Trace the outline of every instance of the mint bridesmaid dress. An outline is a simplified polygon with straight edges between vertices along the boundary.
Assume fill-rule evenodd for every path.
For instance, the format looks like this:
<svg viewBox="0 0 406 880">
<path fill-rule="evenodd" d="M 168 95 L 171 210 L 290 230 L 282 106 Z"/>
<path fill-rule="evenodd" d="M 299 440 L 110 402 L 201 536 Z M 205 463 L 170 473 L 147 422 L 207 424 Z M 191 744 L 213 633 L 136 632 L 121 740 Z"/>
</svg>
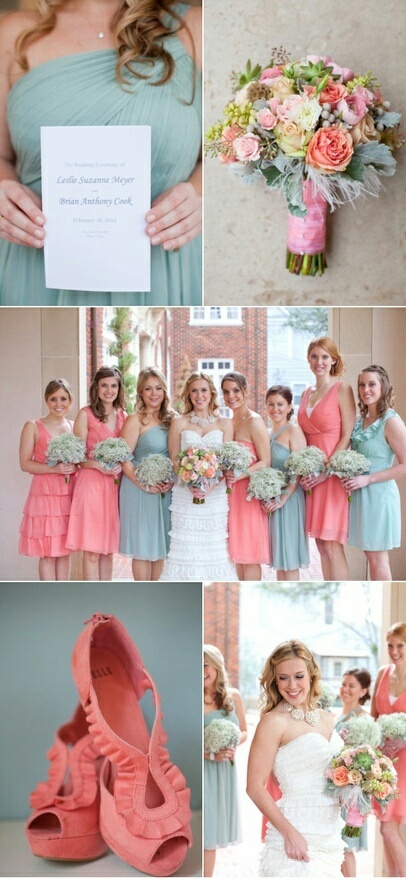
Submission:
<svg viewBox="0 0 406 880">
<path fill-rule="evenodd" d="M 170 510 L 171 492 L 165 493 L 163 497 L 158 493 L 148 493 L 139 488 L 123 474 L 120 489 L 120 543 L 119 552 L 134 559 L 157 561 L 166 558 L 169 548 Z M 168 455 L 167 443 L 168 429 L 162 426 L 154 426 L 139 437 L 138 441 L 133 454 L 132 463 L 136 468 L 146 456 L 152 454 L 159 454 Z"/>
<path fill-rule="evenodd" d="M 192 59 L 175 34 L 163 40 L 175 63 L 174 75 L 167 83 L 157 86 L 151 84 L 162 76 L 163 65 L 158 61 L 153 68 L 142 64 L 133 66 L 151 79 L 143 80 L 128 75 L 128 83 L 123 89 L 115 78 L 116 49 L 107 49 L 65 56 L 44 63 L 34 68 L 17 81 L 9 92 L 7 108 L 7 119 L 20 181 L 41 195 L 40 127 L 66 125 L 149 125 L 152 129 L 152 185 L 151 200 L 171 187 L 189 178 L 199 157 L 201 145 L 201 84 Z M 45 288 L 43 250 L 9 243 L 0 238 L 0 304 L 11 306 L 80 306 L 97 305 L 164 306 L 201 305 L 201 240 L 200 236 L 176 251 L 166 253 L 161 246 L 151 247 L 151 292 L 120 293 L 59 290 Z M 190 7 L 181 3 L 172 7 L 182 17 Z"/>
<path fill-rule="evenodd" d="M 229 760 L 218 762 L 204 759 L 204 849 L 211 850 L 224 847 L 241 842 L 241 826 L 237 766 Z M 227 715 L 220 708 L 204 714 L 204 728 L 213 721 L 226 718 L 238 726 L 238 719 L 234 709 Z"/>
<path fill-rule="evenodd" d="M 302 488 L 299 484 L 285 503 L 283 507 L 273 512 L 269 519 L 271 565 L 275 570 L 288 571 L 308 567 L 310 562 L 308 540 L 305 534 L 305 496 Z M 289 425 L 285 425 L 278 431 L 270 436 L 271 460 L 271 467 L 284 471 L 285 462 L 291 451 L 276 440 Z"/>
</svg>

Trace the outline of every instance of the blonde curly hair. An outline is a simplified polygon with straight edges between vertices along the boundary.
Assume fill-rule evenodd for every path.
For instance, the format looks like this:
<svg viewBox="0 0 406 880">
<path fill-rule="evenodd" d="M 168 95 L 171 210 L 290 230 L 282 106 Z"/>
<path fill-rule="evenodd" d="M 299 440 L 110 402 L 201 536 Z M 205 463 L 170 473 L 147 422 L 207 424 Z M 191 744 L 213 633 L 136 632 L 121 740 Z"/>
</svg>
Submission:
<svg viewBox="0 0 406 880">
<path fill-rule="evenodd" d="M 263 691 L 260 696 L 261 716 L 267 714 L 283 699 L 278 689 L 276 681 L 276 669 L 279 664 L 287 659 L 299 658 L 305 661 L 310 678 L 309 708 L 314 709 L 322 692 L 320 670 L 311 652 L 304 643 L 296 640 L 289 640 L 278 645 L 267 659 L 260 680 L 260 684 Z"/>
<path fill-rule="evenodd" d="M 119 55 L 116 66 L 116 79 L 122 85 L 128 84 L 128 73 L 140 79 L 149 79 L 148 73 L 144 74 L 134 68 L 135 63 L 141 62 L 147 66 L 153 66 L 157 60 L 163 63 L 163 75 L 150 84 L 157 86 L 167 82 L 173 76 L 175 64 L 171 54 L 163 47 L 163 39 L 185 28 L 190 33 L 188 27 L 178 14 L 173 10 L 174 0 L 123 0 L 112 19 L 111 27 L 115 46 Z M 31 43 L 52 31 L 56 24 L 58 9 L 64 5 L 67 0 L 37 0 L 37 9 L 40 16 L 39 22 L 26 30 L 18 37 L 16 44 L 17 60 L 23 70 L 28 71 L 27 49 Z M 163 23 L 168 13 L 177 23 L 177 27 L 173 29 L 173 23 Z"/>
<path fill-rule="evenodd" d="M 230 714 L 234 707 L 229 688 L 228 675 L 226 670 L 223 656 L 217 647 L 209 644 L 204 644 L 204 660 L 217 671 L 217 676 L 215 684 L 216 691 L 214 700 L 217 708 L 222 710 L 226 715 Z"/>
</svg>

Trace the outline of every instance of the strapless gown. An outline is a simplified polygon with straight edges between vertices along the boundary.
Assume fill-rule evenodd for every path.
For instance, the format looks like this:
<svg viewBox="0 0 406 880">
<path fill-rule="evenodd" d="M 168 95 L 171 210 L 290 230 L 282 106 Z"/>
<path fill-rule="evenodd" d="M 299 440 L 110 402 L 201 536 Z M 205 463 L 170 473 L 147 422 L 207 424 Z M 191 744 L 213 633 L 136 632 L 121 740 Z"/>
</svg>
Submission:
<svg viewBox="0 0 406 880">
<path fill-rule="evenodd" d="M 34 68 L 17 81 L 8 94 L 7 119 L 20 181 L 41 195 L 40 126 L 116 125 L 150 125 L 152 138 L 151 199 L 189 178 L 198 160 L 201 144 L 201 86 L 192 58 L 174 34 L 162 41 L 175 62 L 174 74 L 168 82 L 157 87 L 150 84 L 161 77 L 163 67 L 159 61 L 153 66 L 133 65 L 144 74 L 152 75 L 148 81 L 130 77 L 124 89 L 115 79 L 116 49 L 107 49 L 65 56 L 44 63 Z M 120 293 L 59 290 L 45 288 L 43 250 L 0 241 L 0 304 L 9 306 L 102 305 L 162 306 L 199 305 L 201 301 L 201 241 L 198 237 L 175 252 L 165 252 L 160 245 L 151 248 L 151 292 Z M 190 7 L 180 2 L 172 7 L 182 17 Z"/>
<path fill-rule="evenodd" d="M 342 823 L 338 802 L 325 791 L 325 771 L 332 757 L 340 752 L 343 747 L 343 740 L 334 730 L 329 741 L 319 733 L 313 731 L 298 737 L 278 750 L 274 765 L 274 772 L 283 795 L 276 804 L 286 818 L 304 837 L 308 844 L 309 862 L 297 861 L 287 857 L 282 836 L 268 821 L 265 843 L 261 858 L 259 876 L 266 877 L 282 877 L 341 878 L 341 865 L 343 860 L 344 846 L 341 836 Z"/>
<path fill-rule="evenodd" d="M 204 504 L 194 504 L 192 492 L 178 481 L 172 489 L 170 545 L 169 553 L 160 580 L 166 581 L 198 580 L 234 581 L 238 579 L 228 551 L 228 499 L 225 482 L 223 479 L 207 496 Z M 181 433 L 181 450 L 195 446 L 211 449 L 219 448 L 223 440 L 223 432 L 219 429 L 210 430 L 203 438 L 190 428 Z"/>
</svg>

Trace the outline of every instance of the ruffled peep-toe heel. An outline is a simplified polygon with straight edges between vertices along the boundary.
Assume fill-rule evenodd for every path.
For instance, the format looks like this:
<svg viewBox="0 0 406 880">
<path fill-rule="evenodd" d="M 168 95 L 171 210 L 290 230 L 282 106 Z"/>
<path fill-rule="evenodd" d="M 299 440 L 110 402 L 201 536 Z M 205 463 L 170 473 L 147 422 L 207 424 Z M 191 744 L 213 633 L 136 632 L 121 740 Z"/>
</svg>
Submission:
<svg viewBox="0 0 406 880">
<path fill-rule="evenodd" d="M 107 847 L 100 832 L 99 821 L 100 794 L 99 779 L 102 757 L 89 731 L 84 711 L 79 704 L 70 722 L 57 729 L 55 741 L 47 753 L 50 764 L 47 781 L 39 783 L 30 796 L 30 804 L 34 811 L 27 821 L 25 831 L 33 854 L 45 858 L 61 860 L 90 860 L 98 858 L 106 852 Z"/>
<path fill-rule="evenodd" d="M 101 793 L 100 826 L 105 841 L 118 856 L 137 869 L 155 876 L 169 876 L 180 867 L 192 842 L 190 826 L 190 792 L 181 771 L 171 763 L 165 745 L 166 735 L 162 725 L 160 698 L 153 681 L 144 666 L 140 655 L 124 626 L 113 615 L 94 615 L 77 640 L 72 657 L 72 671 L 95 743 L 106 758 L 100 778 Z M 151 693 L 156 710 L 150 735 L 139 702 L 148 689 Z"/>
</svg>

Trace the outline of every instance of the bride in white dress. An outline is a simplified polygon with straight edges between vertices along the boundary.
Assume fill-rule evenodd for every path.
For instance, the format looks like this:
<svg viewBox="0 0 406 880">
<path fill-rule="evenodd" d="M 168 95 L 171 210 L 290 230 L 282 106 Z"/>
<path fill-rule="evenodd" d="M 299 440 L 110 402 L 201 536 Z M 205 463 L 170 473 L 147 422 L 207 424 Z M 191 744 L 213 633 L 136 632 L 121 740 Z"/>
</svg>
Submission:
<svg viewBox="0 0 406 880">
<path fill-rule="evenodd" d="M 202 497 L 202 493 L 197 489 L 191 490 L 177 481 L 172 489 L 170 547 L 160 580 L 165 581 L 196 580 L 237 580 L 237 574 L 228 552 L 228 499 L 225 482 L 224 478 L 205 494 L 205 504 L 193 504 L 193 496 Z M 232 420 L 219 416 L 216 390 L 209 374 L 195 371 L 187 380 L 181 395 L 184 404 L 183 415 L 172 420 L 168 438 L 168 450 L 176 470 L 179 451 L 194 447 L 202 447 L 212 450 L 218 449 L 223 442 L 231 440 L 233 436 Z"/>
<path fill-rule="evenodd" d="M 340 752 L 344 743 L 334 728 L 334 716 L 316 707 L 321 691 L 319 669 L 311 653 L 303 643 L 292 640 L 283 643 L 276 648 L 266 662 L 261 680 L 263 690 L 261 718 L 251 746 L 248 769 L 248 794 L 268 820 L 265 843 L 261 858 L 259 877 L 307 877 L 340 878 L 344 844 L 341 838 L 342 823 L 338 801 L 326 792 L 325 771 L 332 757 Z M 276 777 L 283 797 L 276 801 L 271 796 L 272 785 L 267 785 L 272 770 Z"/>
</svg>

